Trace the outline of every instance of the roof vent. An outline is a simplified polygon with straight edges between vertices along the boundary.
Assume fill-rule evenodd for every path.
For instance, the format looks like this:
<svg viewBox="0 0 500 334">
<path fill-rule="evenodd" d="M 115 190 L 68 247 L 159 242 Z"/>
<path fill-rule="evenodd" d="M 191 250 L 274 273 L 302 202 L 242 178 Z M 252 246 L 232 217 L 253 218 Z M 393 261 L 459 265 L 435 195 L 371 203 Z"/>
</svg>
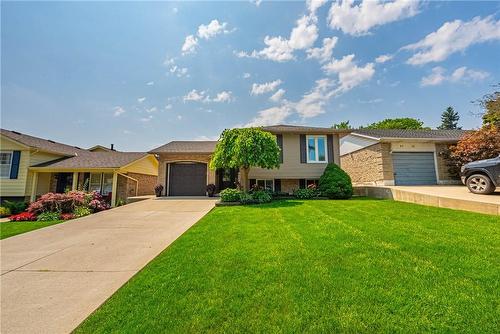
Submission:
<svg viewBox="0 0 500 334">
<path fill-rule="evenodd" d="M 18 135 L 22 135 L 22 133 L 16 131 L 12 131 L 12 133 L 14 133 Z"/>
<path fill-rule="evenodd" d="M 48 140 L 48 142 L 54 143 L 56 142 L 52 140 Z"/>
<path fill-rule="evenodd" d="M 78 149 L 82 149 L 80 147 L 76 146 L 74 146 L 74 148 Z"/>
</svg>

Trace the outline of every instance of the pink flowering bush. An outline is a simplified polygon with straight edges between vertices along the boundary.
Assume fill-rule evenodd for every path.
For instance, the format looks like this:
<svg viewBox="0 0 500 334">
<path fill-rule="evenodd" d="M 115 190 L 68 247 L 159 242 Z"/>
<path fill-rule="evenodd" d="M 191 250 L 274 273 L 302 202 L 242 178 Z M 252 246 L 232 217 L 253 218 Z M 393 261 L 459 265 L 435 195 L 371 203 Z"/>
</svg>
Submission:
<svg viewBox="0 0 500 334">
<path fill-rule="evenodd" d="M 77 207 L 86 207 L 95 212 L 109 209 L 109 206 L 100 194 L 96 192 L 87 193 L 82 191 L 69 191 L 71 192 L 60 194 L 62 193 L 48 193 L 43 195 L 37 200 L 30 204 L 27 211 L 36 215 L 46 212 L 58 212 L 62 214 L 66 214 L 73 213 Z"/>
<path fill-rule="evenodd" d="M 76 218 L 74 214 L 72 213 L 64 213 L 60 215 L 60 219 L 64 220 L 68 220 Z"/>
</svg>

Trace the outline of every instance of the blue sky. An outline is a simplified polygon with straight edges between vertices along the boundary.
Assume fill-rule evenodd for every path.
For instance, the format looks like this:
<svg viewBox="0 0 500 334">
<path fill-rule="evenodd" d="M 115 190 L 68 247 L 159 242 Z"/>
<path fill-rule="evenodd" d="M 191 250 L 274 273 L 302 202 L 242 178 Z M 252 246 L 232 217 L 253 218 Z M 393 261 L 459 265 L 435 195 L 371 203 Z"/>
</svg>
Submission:
<svg viewBox="0 0 500 334">
<path fill-rule="evenodd" d="M 327 126 L 347 119 L 354 127 L 390 117 L 417 117 L 432 127 L 439 125 L 441 112 L 451 104 L 460 114 L 463 128 L 473 128 L 480 125 L 480 119 L 472 114 L 479 109 L 470 102 L 493 90 L 490 85 L 500 82 L 500 2 L 353 2 L 263 2 L 102 2 L 2 2 L 1 24 L 2 56 L 2 127 L 84 147 L 113 144 L 121 150 L 147 150 L 171 140 L 216 138 L 223 129 L 234 126 L 282 123 Z"/>
</svg>

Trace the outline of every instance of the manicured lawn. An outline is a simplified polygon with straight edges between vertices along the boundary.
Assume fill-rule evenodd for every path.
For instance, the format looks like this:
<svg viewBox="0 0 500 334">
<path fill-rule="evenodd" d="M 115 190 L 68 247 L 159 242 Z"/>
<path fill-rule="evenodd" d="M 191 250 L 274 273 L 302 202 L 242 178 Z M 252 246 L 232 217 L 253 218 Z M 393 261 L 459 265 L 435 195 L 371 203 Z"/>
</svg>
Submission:
<svg viewBox="0 0 500 334">
<path fill-rule="evenodd" d="M 500 326 L 500 221 L 498 217 L 382 200 L 356 199 L 347 201 L 284 201 L 258 206 L 216 208 L 182 236 L 116 293 L 77 329 L 78 333 L 124 332 L 128 333 L 281 332 L 285 333 L 382 332 L 446 332 L 497 333 Z"/>
<path fill-rule="evenodd" d="M 64 222 L 61 220 L 56 221 L 52 221 L 40 222 L 36 221 L 14 222 L 6 222 L 0 223 L 0 239 L 4 239 L 12 236 L 24 233 L 41 228 Z"/>
</svg>

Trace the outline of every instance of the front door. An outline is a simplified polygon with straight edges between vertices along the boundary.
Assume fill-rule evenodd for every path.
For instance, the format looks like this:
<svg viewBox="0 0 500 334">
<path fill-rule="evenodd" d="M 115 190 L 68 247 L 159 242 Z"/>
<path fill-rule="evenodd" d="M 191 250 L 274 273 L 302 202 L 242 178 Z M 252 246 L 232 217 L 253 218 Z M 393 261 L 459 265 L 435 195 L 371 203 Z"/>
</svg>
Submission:
<svg viewBox="0 0 500 334">
<path fill-rule="evenodd" d="M 73 173 L 57 173 L 56 176 L 57 181 L 56 186 L 56 193 L 63 193 L 67 191 L 72 189 L 72 187 Z"/>
<path fill-rule="evenodd" d="M 219 169 L 217 170 L 218 192 L 219 192 L 227 188 L 236 188 L 237 173 L 237 169 Z"/>
</svg>

